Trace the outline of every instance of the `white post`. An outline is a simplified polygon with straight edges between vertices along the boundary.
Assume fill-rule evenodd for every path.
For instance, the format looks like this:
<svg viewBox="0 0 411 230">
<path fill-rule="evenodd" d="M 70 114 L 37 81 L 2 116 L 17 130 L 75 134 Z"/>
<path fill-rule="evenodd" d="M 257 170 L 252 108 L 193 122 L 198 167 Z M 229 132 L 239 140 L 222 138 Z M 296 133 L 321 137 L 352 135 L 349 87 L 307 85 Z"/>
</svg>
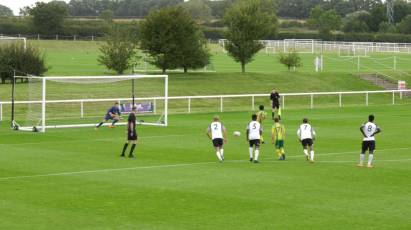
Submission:
<svg viewBox="0 0 411 230">
<path fill-rule="evenodd" d="M 403 97 L 403 93 L 404 92 L 400 91 L 400 98 L 402 101 Z"/>
<path fill-rule="evenodd" d="M 220 97 L 220 112 L 223 112 L 223 97 Z"/>
<path fill-rule="evenodd" d="M 255 96 L 252 96 L 252 111 L 256 110 L 255 109 Z"/>
<path fill-rule="evenodd" d="M 46 120 L 45 122 L 46 116 L 46 80 L 44 77 L 42 80 L 42 122 L 42 128 L 41 132 L 45 132 L 46 126 Z"/>
<path fill-rule="evenodd" d="M 94 36 L 92 34 L 91 38 L 92 36 L 92 41 L 94 41 Z"/>
<path fill-rule="evenodd" d="M 154 114 L 157 114 L 157 106 L 156 99 L 153 100 L 154 112 L 153 110 Z"/>
<path fill-rule="evenodd" d="M 320 58 L 320 71 L 323 71 L 323 55 L 321 55 Z"/>
<path fill-rule="evenodd" d="M 394 65 L 393 68 L 395 72 L 397 69 L 397 58 L 398 57 L 394 56 L 394 63 L 393 63 Z"/>
<path fill-rule="evenodd" d="M 166 76 L 165 79 L 165 94 L 164 98 L 165 96 L 164 104 L 165 108 L 164 109 L 164 122 L 165 126 L 168 126 L 168 76 Z"/>
<path fill-rule="evenodd" d="M 314 106 L 314 102 L 313 98 L 314 100 L 314 95 L 312 94 L 310 95 L 311 101 L 310 109 L 311 108 L 312 110 Z"/>
<path fill-rule="evenodd" d="M 189 96 L 188 101 L 188 113 L 191 113 L 191 99 Z"/>
<path fill-rule="evenodd" d="M 358 56 L 357 59 L 357 71 L 360 72 L 360 56 Z"/>
<path fill-rule="evenodd" d="M 339 97 L 339 107 L 342 107 L 342 95 L 340 92 Z"/>
<path fill-rule="evenodd" d="M 80 105 L 81 113 L 80 111 L 81 118 L 84 118 L 84 102 L 82 101 L 81 100 Z"/>
<path fill-rule="evenodd" d="M 369 95 L 367 91 L 366 93 L 366 106 L 368 106 L 369 102 Z"/>
<path fill-rule="evenodd" d="M 40 40 L 40 36 L 41 35 L 37 34 L 37 40 Z"/>
<path fill-rule="evenodd" d="M 392 91 L 392 104 L 395 105 L 395 93 L 396 92 Z"/>
<path fill-rule="evenodd" d="M 58 34 L 56 34 L 56 40 L 58 40 Z"/>
</svg>

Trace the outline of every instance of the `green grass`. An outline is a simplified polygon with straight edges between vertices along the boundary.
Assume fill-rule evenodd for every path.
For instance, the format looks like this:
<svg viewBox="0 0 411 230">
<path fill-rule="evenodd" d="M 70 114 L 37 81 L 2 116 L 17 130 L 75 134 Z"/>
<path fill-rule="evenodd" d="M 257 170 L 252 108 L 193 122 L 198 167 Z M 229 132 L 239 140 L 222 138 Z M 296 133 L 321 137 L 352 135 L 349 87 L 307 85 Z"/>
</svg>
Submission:
<svg viewBox="0 0 411 230">
<path fill-rule="evenodd" d="M 205 136 L 205 130 L 213 114 L 177 115 L 170 116 L 170 126 L 165 128 L 138 126 L 140 140 L 136 151 L 137 160 L 118 158 L 124 139 L 123 127 L 113 129 L 103 128 L 98 131 L 89 128 L 49 130 L 45 134 L 12 132 L 4 122 L 0 128 L 0 216 L 2 229 L 331 229 L 410 229 L 411 188 L 410 184 L 411 162 L 409 137 L 403 131 L 411 129 L 409 118 L 410 106 L 372 106 L 337 109 L 300 109 L 284 111 L 284 123 L 287 130 L 286 149 L 287 161 L 279 162 L 275 159 L 272 146 L 268 143 L 262 146 L 261 163 L 257 165 L 248 163 L 248 147 L 244 136 L 236 138 L 230 135 L 225 150 L 226 163 L 218 164 L 210 142 Z M 369 113 L 374 113 L 383 132 L 377 136 L 376 169 L 356 168 L 361 138 L 358 129 Z M 316 164 L 310 164 L 305 161 L 294 131 L 303 117 L 309 117 L 318 134 L 316 145 Z M 220 114 L 230 134 L 236 129 L 243 132 L 250 116 L 250 112 L 234 112 Z M 269 120 L 264 125 L 266 140 L 269 140 Z"/>
</svg>

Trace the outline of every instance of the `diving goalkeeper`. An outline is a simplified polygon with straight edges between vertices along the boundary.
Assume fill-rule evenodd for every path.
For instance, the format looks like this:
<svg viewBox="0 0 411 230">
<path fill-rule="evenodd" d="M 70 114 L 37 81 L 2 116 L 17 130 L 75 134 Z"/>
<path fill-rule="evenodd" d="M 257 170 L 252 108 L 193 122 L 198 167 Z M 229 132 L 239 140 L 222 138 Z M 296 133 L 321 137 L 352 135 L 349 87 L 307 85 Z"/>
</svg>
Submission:
<svg viewBox="0 0 411 230">
<path fill-rule="evenodd" d="M 118 102 L 114 102 L 116 103 L 109 109 L 104 117 L 103 121 L 96 125 L 96 129 L 97 129 L 101 126 L 106 122 L 110 120 L 112 120 L 111 126 L 110 124 L 109 126 L 110 128 L 114 128 L 115 123 L 117 123 L 120 119 L 121 112 L 120 111 L 119 104 Z"/>
</svg>

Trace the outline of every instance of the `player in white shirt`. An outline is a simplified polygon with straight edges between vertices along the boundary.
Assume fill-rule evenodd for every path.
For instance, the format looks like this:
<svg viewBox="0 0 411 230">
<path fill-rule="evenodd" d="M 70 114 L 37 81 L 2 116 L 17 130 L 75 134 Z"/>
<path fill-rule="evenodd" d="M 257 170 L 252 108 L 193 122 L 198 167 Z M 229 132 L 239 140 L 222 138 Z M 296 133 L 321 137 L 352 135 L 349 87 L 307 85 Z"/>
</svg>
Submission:
<svg viewBox="0 0 411 230">
<path fill-rule="evenodd" d="M 312 164 L 314 161 L 314 153 L 313 142 L 315 139 L 316 134 L 313 127 L 310 125 L 307 118 L 304 118 L 302 123 L 298 129 L 297 132 L 298 137 L 303 147 L 303 151 L 306 157 L 306 160 L 309 160 Z M 308 154 L 310 151 L 310 155 Z"/>
<path fill-rule="evenodd" d="M 246 132 L 246 136 L 248 143 L 249 141 L 249 146 L 250 162 L 258 163 L 259 151 L 260 145 L 260 141 L 262 133 L 263 132 L 261 124 L 257 121 L 257 115 L 253 113 L 252 117 L 252 121 L 247 125 Z"/>
<path fill-rule="evenodd" d="M 216 155 L 219 161 L 222 162 L 224 161 L 224 153 L 223 144 L 228 142 L 227 141 L 226 129 L 224 126 L 220 121 L 220 120 L 219 116 L 214 116 L 213 121 L 209 126 L 207 130 L 207 136 L 211 139 L 216 152 Z"/>
<path fill-rule="evenodd" d="M 375 119 L 374 115 L 369 115 L 368 122 L 362 125 L 360 128 L 361 133 L 363 134 L 362 151 L 360 155 L 360 162 L 357 166 L 362 167 L 365 159 L 365 154 L 367 150 L 369 151 L 368 162 L 367 167 L 372 168 L 373 166 L 372 162 L 373 160 L 374 153 L 375 147 L 375 135 L 381 132 L 381 129 L 374 123 L 374 119 Z"/>
</svg>

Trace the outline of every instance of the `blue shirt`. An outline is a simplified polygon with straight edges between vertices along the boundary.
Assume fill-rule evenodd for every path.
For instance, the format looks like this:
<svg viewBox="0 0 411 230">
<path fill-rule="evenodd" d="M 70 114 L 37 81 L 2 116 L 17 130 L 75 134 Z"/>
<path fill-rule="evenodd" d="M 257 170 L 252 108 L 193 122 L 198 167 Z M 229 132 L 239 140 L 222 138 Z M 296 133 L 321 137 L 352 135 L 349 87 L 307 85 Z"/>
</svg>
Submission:
<svg viewBox="0 0 411 230">
<path fill-rule="evenodd" d="M 112 107 L 107 111 L 107 115 L 113 114 L 117 114 L 119 115 L 121 114 L 120 110 L 118 106 L 114 106 Z"/>
</svg>

